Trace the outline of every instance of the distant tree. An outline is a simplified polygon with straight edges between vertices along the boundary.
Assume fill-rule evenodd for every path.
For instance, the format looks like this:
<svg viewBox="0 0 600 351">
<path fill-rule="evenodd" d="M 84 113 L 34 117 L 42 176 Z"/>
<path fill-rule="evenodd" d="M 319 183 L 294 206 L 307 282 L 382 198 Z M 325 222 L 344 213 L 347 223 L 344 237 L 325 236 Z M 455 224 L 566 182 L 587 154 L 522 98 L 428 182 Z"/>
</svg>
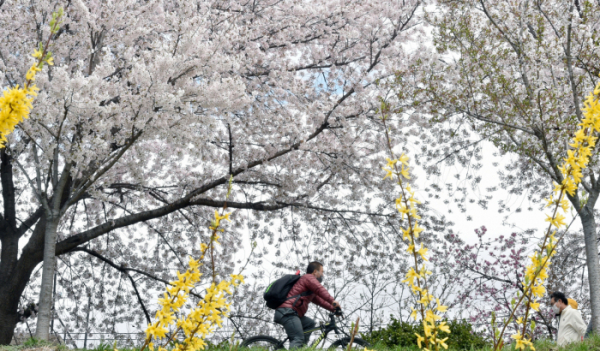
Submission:
<svg viewBox="0 0 600 351">
<path fill-rule="evenodd" d="M 509 194 L 525 196 L 536 203 L 550 195 L 552 182 L 561 183 L 562 175 L 558 167 L 570 148 L 568 144 L 581 120 L 585 97 L 597 84 L 600 66 L 600 3 L 592 1 L 498 1 L 476 0 L 452 1 L 438 0 L 426 16 L 433 31 L 432 39 L 435 49 L 428 58 L 422 57 L 411 67 L 399 70 L 397 96 L 402 102 L 398 108 L 418 113 L 412 118 L 422 125 L 430 123 L 423 141 L 423 160 L 444 160 L 451 163 L 463 163 L 476 168 L 481 165 L 481 140 L 492 142 L 503 156 L 514 155 L 514 160 L 498 173 L 502 182 L 496 188 L 505 189 Z M 600 192 L 600 172 L 598 153 L 594 151 L 579 191 L 573 196 L 568 197 L 583 227 L 592 318 L 595 330 L 600 333 L 600 264 L 598 260 L 597 212 L 595 208 Z M 439 173 L 439 165 L 430 163 L 429 174 Z M 465 180 L 476 185 L 483 175 Z M 464 209 L 465 196 L 458 202 L 458 207 Z M 468 182 L 454 189 L 466 191 Z M 506 205 L 501 202 L 500 209 L 505 211 Z M 473 165 L 469 161 L 474 155 L 476 159 Z M 485 207 L 487 199 L 482 199 L 480 203 Z M 412 89 L 405 88 L 411 82 Z"/>
</svg>

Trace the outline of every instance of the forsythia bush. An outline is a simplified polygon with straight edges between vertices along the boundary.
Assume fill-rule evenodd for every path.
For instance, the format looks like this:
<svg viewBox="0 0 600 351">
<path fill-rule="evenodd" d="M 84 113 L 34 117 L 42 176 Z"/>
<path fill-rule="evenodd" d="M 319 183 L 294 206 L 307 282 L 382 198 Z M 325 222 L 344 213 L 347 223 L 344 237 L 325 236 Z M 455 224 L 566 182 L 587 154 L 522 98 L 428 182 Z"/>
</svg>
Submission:
<svg viewBox="0 0 600 351">
<path fill-rule="evenodd" d="M 396 208 L 401 215 L 403 222 L 406 215 L 407 223 L 406 228 L 402 228 L 403 237 L 408 243 L 407 251 L 413 257 L 414 267 L 410 268 L 403 283 L 407 283 L 418 300 L 418 309 L 412 309 L 411 317 L 417 320 L 420 314 L 423 330 L 423 335 L 416 333 L 418 347 L 427 350 L 439 350 L 440 346 L 447 350 L 447 337 L 441 339 L 440 332 L 451 333 L 448 326 L 437 313 L 446 312 L 448 306 L 443 306 L 438 299 L 433 296 L 427 287 L 427 276 L 432 274 L 426 267 L 424 261 L 427 261 L 426 255 L 428 250 L 422 243 L 418 246 L 416 241 L 423 230 L 417 222 L 422 218 L 418 215 L 416 204 L 421 204 L 415 197 L 408 181 L 410 177 L 408 161 L 409 157 L 403 153 L 398 159 L 394 154 L 386 122 L 388 117 L 389 107 L 383 100 L 381 106 L 382 121 L 385 129 L 386 140 L 390 156 L 387 160 L 387 165 L 383 169 L 387 173 L 384 179 L 389 178 L 395 181 L 400 188 L 400 194 L 396 201 Z"/>
<path fill-rule="evenodd" d="M 158 300 L 161 307 L 156 313 L 155 322 L 149 325 L 146 331 L 146 340 L 140 351 L 142 351 L 147 347 L 151 350 L 166 351 L 167 345 L 174 344 L 173 350 L 197 351 L 204 348 L 206 344 L 204 340 L 217 326 L 221 327 L 223 319 L 229 310 L 230 305 L 226 296 L 232 294 L 231 288 L 243 283 L 244 279 L 242 275 L 231 275 L 229 280 L 216 281 L 214 257 L 214 250 L 219 238 L 217 234 L 224 231 L 220 226 L 223 219 L 229 220 L 230 213 L 224 214 L 215 211 L 215 217 L 210 226 L 212 233 L 209 245 L 201 243 L 201 257 L 197 260 L 190 258 L 188 270 L 184 273 L 177 272 L 178 279 L 170 283 L 163 297 Z M 201 280 L 202 275 L 199 270 L 201 263 L 205 258 L 206 254 L 210 255 L 212 266 L 212 283 L 205 291 L 205 295 L 189 313 L 176 317 L 186 302 L 190 292 Z M 230 178 L 229 187 L 227 194 L 227 199 L 231 193 L 232 178 Z"/>
</svg>

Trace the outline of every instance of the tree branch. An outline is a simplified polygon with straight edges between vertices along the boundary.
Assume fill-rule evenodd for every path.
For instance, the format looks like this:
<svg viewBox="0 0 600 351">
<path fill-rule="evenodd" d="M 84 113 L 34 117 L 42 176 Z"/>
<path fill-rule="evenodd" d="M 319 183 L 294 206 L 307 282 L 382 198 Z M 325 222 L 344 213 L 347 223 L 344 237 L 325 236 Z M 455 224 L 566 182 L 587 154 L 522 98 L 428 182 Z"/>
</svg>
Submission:
<svg viewBox="0 0 600 351">
<path fill-rule="evenodd" d="M 29 216 L 26 220 L 22 222 L 20 227 L 17 230 L 17 235 L 22 236 L 28 230 L 40 219 L 44 212 L 43 206 L 42 208 L 40 205 L 34 213 Z"/>
</svg>

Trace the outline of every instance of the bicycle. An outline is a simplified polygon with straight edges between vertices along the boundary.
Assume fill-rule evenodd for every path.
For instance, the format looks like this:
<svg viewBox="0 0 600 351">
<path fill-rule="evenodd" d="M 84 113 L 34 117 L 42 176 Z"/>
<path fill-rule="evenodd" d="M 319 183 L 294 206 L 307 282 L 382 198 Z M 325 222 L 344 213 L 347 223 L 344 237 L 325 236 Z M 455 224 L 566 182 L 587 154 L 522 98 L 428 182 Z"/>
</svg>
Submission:
<svg viewBox="0 0 600 351">
<path fill-rule="evenodd" d="M 317 331 L 321 331 L 321 334 L 315 339 L 311 345 L 311 348 L 316 348 L 322 341 L 324 346 L 326 342 L 328 334 L 333 331 L 337 335 L 343 335 L 327 347 L 328 350 L 341 349 L 347 349 L 351 339 L 351 336 L 342 329 L 337 326 L 335 317 L 337 312 L 341 316 L 340 311 L 329 314 L 329 322 L 324 324 L 322 322 L 319 326 L 309 330 L 304 331 L 305 334 Z M 285 344 L 289 339 L 289 337 L 283 340 L 279 340 L 270 336 L 264 335 L 253 336 L 242 341 L 240 346 L 247 348 L 257 348 L 263 350 L 267 350 L 271 351 L 276 350 L 285 350 Z M 370 346 L 368 342 L 362 339 L 354 337 L 352 345 L 353 348 L 357 347 L 364 348 Z"/>
</svg>

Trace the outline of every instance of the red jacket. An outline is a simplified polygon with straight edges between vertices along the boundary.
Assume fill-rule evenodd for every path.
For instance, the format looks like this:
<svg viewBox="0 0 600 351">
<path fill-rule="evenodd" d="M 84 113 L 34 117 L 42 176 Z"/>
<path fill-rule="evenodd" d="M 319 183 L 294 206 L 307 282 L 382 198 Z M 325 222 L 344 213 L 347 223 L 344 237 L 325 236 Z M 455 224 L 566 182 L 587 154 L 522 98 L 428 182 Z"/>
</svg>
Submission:
<svg viewBox="0 0 600 351">
<path fill-rule="evenodd" d="M 313 274 L 305 274 L 296 282 L 290 291 L 287 296 L 288 298 L 294 296 L 299 295 L 304 292 L 312 292 L 312 294 L 298 298 L 289 299 L 277 308 L 291 308 L 296 311 L 299 317 L 304 317 L 310 303 L 311 301 L 322 307 L 334 313 L 335 309 L 332 304 L 334 299 L 318 281 Z"/>
</svg>

